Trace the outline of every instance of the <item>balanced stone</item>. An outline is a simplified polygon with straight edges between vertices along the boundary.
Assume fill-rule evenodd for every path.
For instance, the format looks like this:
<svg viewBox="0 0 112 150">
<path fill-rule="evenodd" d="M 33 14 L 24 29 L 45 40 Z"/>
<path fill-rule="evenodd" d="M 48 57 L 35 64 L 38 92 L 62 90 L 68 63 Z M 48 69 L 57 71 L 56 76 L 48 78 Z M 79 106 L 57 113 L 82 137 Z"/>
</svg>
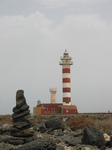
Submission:
<svg viewBox="0 0 112 150">
<path fill-rule="evenodd" d="M 26 100 L 24 96 L 24 91 L 22 90 L 18 90 L 16 94 L 16 105 L 13 109 L 12 119 L 13 125 L 9 130 L 12 136 L 15 137 L 13 141 L 13 139 L 9 140 L 9 143 L 15 143 L 15 145 L 19 144 L 22 143 L 20 144 L 26 143 L 26 142 L 31 140 L 32 138 L 33 140 L 34 132 L 34 131 L 32 127 L 30 126 L 32 126 L 29 120 L 30 114 L 29 105 L 27 105 Z"/>
<path fill-rule="evenodd" d="M 24 91 L 22 90 L 18 90 L 16 94 L 16 106 L 17 108 L 21 108 L 26 102 L 26 100 L 24 96 Z"/>
<path fill-rule="evenodd" d="M 31 111 L 27 110 L 19 113 L 16 113 L 12 114 L 12 118 L 14 119 L 24 116 L 28 115 L 30 112 Z"/>
<path fill-rule="evenodd" d="M 15 113 L 19 113 L 24 111 L 27 110 L 28 110 L 29 106 L 26 104 L 25 104 L 19 109 L 16 107 L 13 108 L 13 112 Z"/>
<path fill-rule="evenodd" d="M 30 125 L 30 122 L 18 122 L 13 124 L 14 126 L 15 127 L 19 129 L 23 129 L 22 128 Z"/>
</svg>

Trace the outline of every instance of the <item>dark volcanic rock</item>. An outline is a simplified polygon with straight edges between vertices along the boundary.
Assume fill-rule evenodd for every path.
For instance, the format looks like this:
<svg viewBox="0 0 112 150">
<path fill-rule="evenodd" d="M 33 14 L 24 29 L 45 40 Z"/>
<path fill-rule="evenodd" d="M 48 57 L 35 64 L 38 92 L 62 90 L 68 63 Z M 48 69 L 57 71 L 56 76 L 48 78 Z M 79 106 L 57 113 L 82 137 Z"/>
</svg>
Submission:
<svg viewBox="0 0 112 150">
<path fill-rule="evenodd" d="M 13 109 L 14 114 L 13 112 L 12 117 L 13 126 L 9 128 L 9 130 L 11 134 L 11 135 L 16 138 L 13 138 L 9 139 L 9 143 L 16 145 L 25 143 L 30 141 L 34 139 L 30 137 L 33 137 L 34 133 L 33 127 L 32 129 L 31 126 L 32 126 L 29 120 L 29 118 L 30 112 L 29 107 L 26 103 L 26 100 L 24 96 L 24 91 L 22 90 L 18 90 L 16 94 L 16 105 Z"/>
<path fill-rule="evenodd" d="M 20 122 L 29 121 L 30 119 L 30 114 L 26 115 L 22 115 L 22 116 L 17 118 L 13 118 L 12 121 L 13 123 Z"/>
<path fill-rule="evenodd" d="M 64 146 L 60 145 L 57 145 L 56 150 L 65 150 Z"/>
<path fill-rule="evenodd" d="M 77 137 L 70 136 L 66 135 L 68 136 L 63 137 L 63 139 L 65 142 L 65 144 L 66 142 L 68 146 L 74 146 L 78 144 L 81 144 L 81 136 Z"/>
<path fill-rule="evenodd" d="M 18 132 L 18 129 L 13 126 L 12 125 L 9 129 L 9 132 L 12 133 Z"/>
<path fill-rule="evenodd" d="M 5 134 L 8 133 L 9 129 L 11 125 L 7 124 L 2 124 L 4 125 L 0 125 L 0 135 L 4 134 L 5 132 Z"/>
<path fill-rule="evenodd" d="M 17 118 L 25 116 L 29 114 L 30 112 L 31 111 L 27 110 L 25 111 L 24 111 L 20 113 L 16 113 L 12 114 L 12 118 L 14 119 L 18 119 Z"/>
<path fill-rule="evenodd" d="M 45 123 L 46 128 L 52 128 L 52 130 L 58 129 L 62 129 L 63 128 L 62 123 L 62 121 L 58 118 L 54 118 L 47 120 Z"/>
<path fill-rule="evenodd" d="M 30 125 L 30 122 L 26 121 L 27 122 L 23 121 L 25 122 L 18 122 L 13 124 L 14 126 L 15 127 L 21 129 L 22 128 Z"/>
<path fill-rule="evenodd" d="M 18 132 L 14 132 L 13 135 L 13 136 L 18 137 L 29 137 L 34 135 L 34 131 L 33 128 L 29 128 L 24 130 L 19 130 Z"/>
<path fill-rule="evenodd" d="M 56 150 L 56 144 L 54 143 L 55 142 L 50 139 L 44 139 L 46 138 L 42 139 L 41 139 L 30 142 L 26 144 L 25 144 L 16 150 Z"/>
<path fill-rule="evenodd" d="M 21 99 L 20 98 L 16 100 L 16 106 L 18 109 L 22 107 L 26 102 L 25 98 Z"/>
<path fill-rule="evenodd" d="M 28 110 L 29 106 L 26 104 L 25 104 L 19 109 L 16 107 L 13 108 L 13 112 L 15 113 L 19 113 L 24 111 L 27 110 Z"/>
<path fill-rule="evenodd" d="M 100 148 L 105 145 L 105 141 L 104 138 L 103 133 L 100 132 L 100 131 L 93 127 L 85 127 L 83 131 L 82 143 L 84 144 L 95 145 L 99 148 Z"/>
<path fill-rule="evenodd" d="M 0 150 L 13 150 L 14 149 L 14 145 L 4 143 L 3 141 L 1 144 L 0 142 Z"/>
<path fill-rule="evenodd" d="M 70 116 L 43 116 L 37 116 L 33 118 L 36 120 L 32 120 L 33 123 L 29 125 L 26 126 L 22 125 L 22 122 L 25 122 L 29 121 L 29 117 L 32 119 L 30 115 L 24 115 L 24 116 L 14 119 L 14 118 L 13 126 L 11 125 L 4 124 L 0 125 L 0 129 L 4 132 L 0 135 L 0 150 L 45 150 L 49 149 L 54 150 L 52 149 L 61 150 L 111 150 L 112 148 L 108 147 L 112 147 L 111 144 L 112 140 L 111 135 L 111 133 L 108 133 L 108 134 L 104 136 L 105 131 L 102 131 L 103 135 L 105 139 L 105 144 L 102 138 L 102 134 L 94 128 L 92 127 L 87 127 L 83 129 L 85 130 L 80 129 L 72 131 L 67 123 L 65 125 L 63 120 L 63 123 L 62 122 L 63 118 L 66 118 Z M 24 110 L 20 108 L 23 111 L 14 112 L 14 114 L 18 114 L 28 110 L 29 108 L 26 110 L 25 108 Z M 20 128 L 17 128 L 14 124 L 16 124 L 20 125 Z M 63 129 L 62 123 L 64 126 L 64 131 Z M 15 110 L 19 110 L 17 107 Z M 82 140 L 83 142 L 85 144 L 82 144 Z M 55 126 L 54 124 L 55 121 Z"/>
<path fill-rule="evenodd" d="M 16 106 L 18 109 L 23 106 L 26 102 L 26 100 L 24 96 L 24 91 L 22 90 L 18 90 L 16 94 Z"/>
</svg>

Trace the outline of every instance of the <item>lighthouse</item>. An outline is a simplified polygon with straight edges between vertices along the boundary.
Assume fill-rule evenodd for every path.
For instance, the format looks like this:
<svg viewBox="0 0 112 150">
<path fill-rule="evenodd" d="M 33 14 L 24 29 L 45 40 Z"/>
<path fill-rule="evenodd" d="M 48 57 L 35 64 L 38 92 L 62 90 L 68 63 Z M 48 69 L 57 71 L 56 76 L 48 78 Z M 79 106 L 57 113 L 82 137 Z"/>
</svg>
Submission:
<svg viewBox="0 0 112 150">
<path fill-rule="evenodd" d="M 70 70 L 70 66 L 74 64 L 73 63 L 71 60 L 73 59 L 69 56 L 69 53 L 67 51 L 66 49 L 63 55 L 64 56 L 60 58 L 61 60 L 59 64 L 62 65 L 62 85 L 63 99 L 63 105 L 71 105 L 71 83 Z"/>
<path fill-rule="evenodd" d="M 60 115 L 58 114 L 62 115 L 65 114 L 63 115 L 77 114 L 78 112 L 77 107 L 76 105 L 72 105 L 71 102 L 71 79 L 70 70 L 70 66 L 73 65 L 72 59 L 69 55 L 69 54 L 66 49 L 64 53 L 63 52 L 63 57 L 60 58 L 60 60 L 61 60 L 59 64 L 62 65 L 62 90 L 63 98 L 63 102 L 59 103 L 56 102 L 56 96 L 57 88 L 50 88 L 49 90 L 51 94 L 51 96 L 50 103 L 42 103 L 39 101 L 36 107 L 33 108 L 33 114 L 34 116 L 41 115 Z"/>
</svg>

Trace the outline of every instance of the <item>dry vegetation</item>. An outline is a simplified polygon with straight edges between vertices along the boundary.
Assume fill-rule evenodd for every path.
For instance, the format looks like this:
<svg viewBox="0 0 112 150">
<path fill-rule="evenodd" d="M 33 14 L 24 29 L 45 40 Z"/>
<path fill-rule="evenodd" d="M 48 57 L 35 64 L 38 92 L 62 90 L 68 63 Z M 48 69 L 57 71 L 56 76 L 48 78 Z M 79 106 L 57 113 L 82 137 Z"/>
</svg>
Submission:
<svg viewBox="0 0 112 150">
<path fill-rule="evenodd" d="M 3 124 L 12 124 L 12 119 L 11 115 L 7 114 L 9 115 L 0 115 L 0 125 Z"/>
<path fill-rule="evenodd" d="M 74 117 L 69 120 L 69 124 L 71 129 L 74 130 L 78 129 L 82 129 L 86 126 L 93 126 L 100 130 L 105 131 L 111 134 L 112 134 L 112 116 L 111 114 L 107 115 L 109 114 L 102 116 L 104 115 L 90 116 L 85 117 L 87 116 Z"/>
<path fill-rule="evenodd" d="M 69 124 L 71 129 L 73 130 L 82 129 L 86 126 L 93 126 L 94 124 L 94 123 L 93 119 L 82 117 L 76 118 L 78 117 L 70 119 Z"/>
<path fill-rule="evenodd" d="M 100 130 L 103 130 L 108 132 L 112 134 L 112 118 L 108 119 L 107 119 L 100 121 L 99 120 L 95 121 L 94 126 Z"/>
</svg>

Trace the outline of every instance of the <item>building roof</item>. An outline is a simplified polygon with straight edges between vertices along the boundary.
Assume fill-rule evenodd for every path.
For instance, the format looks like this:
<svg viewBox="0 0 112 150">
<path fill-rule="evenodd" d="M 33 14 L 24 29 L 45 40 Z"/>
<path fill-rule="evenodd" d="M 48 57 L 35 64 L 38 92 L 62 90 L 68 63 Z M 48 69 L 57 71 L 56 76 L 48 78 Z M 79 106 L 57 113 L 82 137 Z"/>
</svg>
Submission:
<svg viewBox="0 0 112 150">
<path fill-rule="evenodd" d="M 45 107 L 43 106 L 49 106 L 47 105 L 52 106 L 63 105 L 62 103 L 43 103 L 36 106 L 37 107 L 41 107 L 39 106 L 43 107 L 41 106 Z"/>
</svg>

